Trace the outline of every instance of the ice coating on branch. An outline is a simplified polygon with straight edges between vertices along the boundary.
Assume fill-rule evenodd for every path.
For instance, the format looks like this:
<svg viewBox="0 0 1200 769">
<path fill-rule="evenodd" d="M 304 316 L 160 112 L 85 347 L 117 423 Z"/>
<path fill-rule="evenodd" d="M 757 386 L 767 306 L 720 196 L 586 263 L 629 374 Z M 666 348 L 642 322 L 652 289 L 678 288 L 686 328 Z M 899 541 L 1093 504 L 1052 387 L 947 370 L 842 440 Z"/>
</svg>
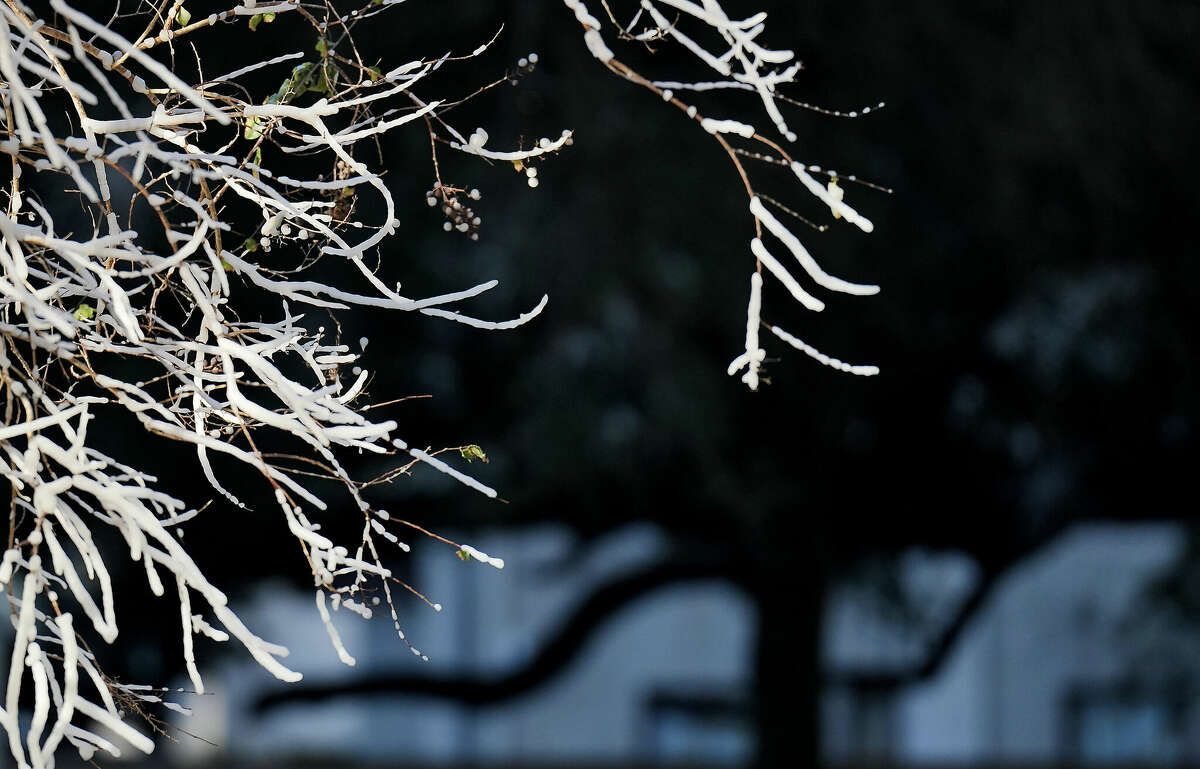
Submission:
<svg viewBox="0 0 1200 769">
<path fill-rule="evenodd" d="M 823 364 L 847 373 L 863 376 L 872 376 L 879 374 L 879 368 L 872 365 L 852 365 L 826 355 L 800 340 L 777 326 L 770 326 L 770 330 L 779 338 Z"/>
<path fill-rule="evenodd" d="M 606 63 L 613 59 L 614 54 L 608 47 L 599 31 L 601 27 L 599 20 L 591 14 L 582 0 L 564 0 L 564 4 L 575 13 L 576 18 L 585 29 L 584 36 L 585 44 L 591 54 L 602 63 Z"/>
<path fill-rule="evenodd" d="M 829 275 L 822 270 L 797 237 L 785 226 L 764 206 L 756 195 L 750 202 L 750 211 L 754 217 L 760 221 L 767 230 L 784 244 L 814 281 L 820 285 L 831 290 L 856 295 L 872 295 L 879 292 L 879 286 L 855 284 Z"/>
<path fill-rule="evenodd" d="M 468 556 L 482 562 L 492 566 L 498 569 L 504 569 L 504 559 L 491 557 L 469 545 L 464 544 L 460 546 L 460 550 Z"/>
<path fill-rule="evenodd" d="M 820 311 L 824 309 L 824 303 L 814 297 L 804 290 L 793 277 L 770 253 L 759 238 L 754 238 L 751 242 L 751 251 L 761 264 L 787 288 L 794 298 L 807 308 L 814 311 Z"/>
<path fill-rule="evenodd" d="M 709 118 L 702 118 L 701 125 L 704 130 L 711 134 L 724 133 L 733 133 L 748 138 L 753 137 L 755 133 L 754 127 L 734 120 L 720 120 Z"/>
<path fill-rule="evenodd" d="M 521 161 L 549 153 L 558 151 L 572 139 L 572 131 L 564 130 L 558 138 L 552 141 L 547 140 L 528 150 L 506 151 L 492 151 L 483 148 L 489 136 L 483 128 L 478 128 L 465 143 L 460 141 L 451 141 L 450 146 L 465 153 L 495 160 L 514 161 Z"/>
<path fill-rule="evenodd" d="M 479 482 L 470 476 L 460 472 L 433 456 L 421 450 L 412 448 L 407 451 L 415 458 L 431 466 L 491 498 L 495 498 L 498 494 L 495 490 Z"/>
<path fill-rule="evenodd" d="M 859 227 L 863 232 L 870 233 L 874 228 L 873 223 L 868 219 L 860 215 L 848 205 L 842 202 L 842 189 L 836 188 L 839 194 L 835 196 L 830 188 L 815 180 L 808 172 L 803 164 L 794 161 L 789 165 L 792 171 L 810 191 L 828 205 L 834 214 Z"/>
<path fill-rule="evenodd" d="M 318 589 L 316 593 L 316 603 L 319 615 L 325 627 L 340 661 L 347 666 L 356 666 L 356 659 L 349 654 L 345 648 L 338 632 L 334 626 L 329 612 L 326 605 L 326 596 L 324 590 Z"/>
<path fill-rule="evenodd" d="M 781 70 L 770 66 L 789 63 L 796 57 L 792 51 L 768 49 L 756 41 L 764 29 L 765 13 L 757 13 L 743 19 L 731 19 L 717 0 L 707 0 L 701 4 L 685 0 L 641 0 L 641 8 L 647 12 L 661 33 L 672 38 L 706 65 L 726 79 L 709 83 L 690 84 L 678 81 L 664 81 L 662 87 L 675 89 L 708 90 L 720 88 L 739 88 L 756 91 L 767 114 L 781 135 L 791 142 L 795 139 L 776 103 L 776 86 L 793 81 L 801 66 L 798 61 Z M 708 49 L 683 29 L 686 25 L 671 17 L 689 18 L 699 25 L 705 25 L 723 40 L 727 48 L 719 53 Z"/>
<path fill-rule="evenodd" d="M 760 322 L 761 299 L 763 282 L 760 274 L 756 272 L 751 274 L 751 290 L 747 313 L 745 344 L 745 351 L 734 359 L 728 366 L 727 373 L 732 376 L 744 367 L 746 370 L 741 379 L 753 391 L 758 389 L 760 368 L 766 354 L 759 344 L 758 333 Z"/>
</svg>

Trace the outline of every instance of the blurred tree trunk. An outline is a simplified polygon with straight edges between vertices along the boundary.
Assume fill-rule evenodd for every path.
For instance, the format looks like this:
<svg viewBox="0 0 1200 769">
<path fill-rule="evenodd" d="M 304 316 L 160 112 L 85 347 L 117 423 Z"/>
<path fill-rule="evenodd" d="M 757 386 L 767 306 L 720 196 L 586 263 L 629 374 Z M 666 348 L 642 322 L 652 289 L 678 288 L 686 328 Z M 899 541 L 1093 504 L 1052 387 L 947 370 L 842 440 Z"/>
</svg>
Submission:
<svg viewBox="0 0 1200 769">
<path fill-rule="evenodd" d="M 754 699 L 758 744 L 756 765 L 762 769 L 797 766 L 816 767 L 820 762 L 819 702 L 820 686 L 820 625 L 822 610 L 822 579 L 815 559 L 805 558 L 803 563 L 797 563 L 793 554 L 781 552 L 771 556 L 755 592 L 759 609 Z"/>
</svg>

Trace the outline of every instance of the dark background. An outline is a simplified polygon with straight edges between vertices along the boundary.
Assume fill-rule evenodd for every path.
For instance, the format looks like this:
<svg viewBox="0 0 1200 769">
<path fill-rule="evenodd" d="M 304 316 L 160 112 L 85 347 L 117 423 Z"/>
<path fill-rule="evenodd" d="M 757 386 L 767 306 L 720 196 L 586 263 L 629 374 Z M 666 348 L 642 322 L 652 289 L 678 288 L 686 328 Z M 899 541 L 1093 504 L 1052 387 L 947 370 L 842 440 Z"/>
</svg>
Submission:
<svg viewBox="0 0 1200 769">
<path fill-rule="evenodd" d="M 933 675 L 995 580 L 1079 520 L 1192 520 L 1197 439 L 1196 135 L 1200 134 L 1200 7 L 1194 2 L 823 2 L 729 3 L 730 14 L 768 9 L 766 44 L 794 49 L 806 65 L 788 96 L 843 111 L 886 100 L 887 108 L 854 121 L 786 107 L 797 158 L 894 188 L 894 195 L 847 185 L 847 199 L 876 222 L 873 235 L 840 225 L 825 233 L 796 231 L 831 274 L 883 286 L 877 297 L 828 296 L 824 314 L 805 313 L 768 278 L 764 316 L 836 358 L 880 365 L 881 376 L 866 380 L 834 372 L 765 335 L 770 383 L 752 394 L 724 369 L 742 347 L 752 224 L 739 178 L 714 140 L 652 94 L 614 77 L 588 55 L 573 15 L 556 2 L 455 4 L 450 10 L 408 3 L 356 33 L 362 46 L 392 62 L 471 49 L 506 23 L 495 49 L 478 61 L 455 65 L 429 87 L 465 94 L 534 50 L 540 64 L 515 87 L 497 88 L 447 116 L 465 133 L 486 124 L 495 149 L 573 128 L 575 145 L 541 164 L 538 190 L 508 167 L 442 153 L 444 179 L 482 190 L 480 242 L 447 232 L 423 198 L 432 181 L 426 136 L 411 130 L 381 148 L 400 204 L 401 232 L 381 257 L 409 296 L 443 293 L 495 277 L 501 286 L 463 309 L 481 317 L 513 317 L 549 293 L 548 309 L 517 332 L 486 333 L 423 317 L 362 313 L 346 322 L 347 339 L 368 335 L 373 397 L 432 394 L 389 411 L 410 445 L 480 444 L 492 460 L 477 476 L 500 490 L 505 504 L 439 484 L 397 482 L 375 498 L 427 526 L 467 530 L 563 521 L 588 541 L 635 519 L 657 522 L 677 548 L 661 563 L 599 587 L 527 667 L 496 678 L 430 678 L 414 660 L 410 673 L 352 680 L 334 691 L 297 686 L 292 698 L 412 693 L 476 704 L 501 704 L 554 678 L 601 623 L 627 602 L 670 583 L 717 578 L 737 584 L 759 607 L 754 688 L 744 707 L 755 724 L 761 766 L 810 765 L 820 753 L 818 721 L 820 621 L 831 587 L 866 574 L 887 597 L 895 557 L 913 547 L 967 554 L 983 576 L 951 623 L 927 629 L 929 655 L 910 669 L 838 673 L 838 684 L 884 692 Z M 689 80 L 703 74 L 666 41 L 655 54 L 609 39 L 618 56 L 647 76 Z M 764 191 L 811 218 L 823 219 L 822 206 L 777 168 L 751 166 Z M 703 113 L 770 125 L 752 96 L 730 93 L 696 100 Z M 291 548 L 279 548 L 228 580 L 305 571 Z M 1187 616 L 1200 599 L 1186 558 L 1161 590 Z M 174 653 L 142 654 L 131 665 L 144 675 L 168 673 Z M 220 545 L 221 528 L 198 523 L 188 531 L 192 548 Z M 175 649 L 177 630 L 150 626 L 144 648 Z M 283 17 L 248 42 L 305 34 Z M 278 520 L 246 520 L 252 535 L 281 536 Z M 230 69 L 249 51 L 226 50 Z"/>
</svg>

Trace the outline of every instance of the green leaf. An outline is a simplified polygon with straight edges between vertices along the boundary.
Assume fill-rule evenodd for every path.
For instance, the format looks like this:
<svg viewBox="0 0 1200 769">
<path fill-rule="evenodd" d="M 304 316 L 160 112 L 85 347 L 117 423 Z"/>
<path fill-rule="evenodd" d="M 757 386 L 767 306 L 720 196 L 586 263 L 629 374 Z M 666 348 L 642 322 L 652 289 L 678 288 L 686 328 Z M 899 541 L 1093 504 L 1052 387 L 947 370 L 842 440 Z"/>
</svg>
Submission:
<svg viewBox="0 0 1200 769">
<path fill-rule="evenodd" d="M 245 139 L 252 141 L 256 140 L 262 136 L 262 132 L 260 128 L 260 119 L 256 116 L 247 116 L 243 133 Z"/>
<path fill-rule="evenodd" d="M 372 66 L 367 68 L 370 73 L 370 78 L 372 82 L 377 81 L 382 78 L 382 72 L 379 66 Z"/>
<path fill-rule="evenodd" d="M 485 463 L 489 461 L 486 455 L 478 445 L 471 444 L 460 448 L 460 455 L 470 463 L 475 459 L 478 459 Z"/>
<path fill-rule="evenodd" d="M 249 27 L 251 31 L 255 31 L 264 18 L 264 14 L 256 14 L 251 17 L 249 23 Z"/>
<path fill-rule="evenodd" d="M 76 319 L 81 321 L 94 319 L 95 314 L 95 308 L 86 303 L 80 303 L 73 314 Z"/>
<path fill-rule="evenodd" d="M 328 95 L 332 93 L 330 73 L 331 66 L 320 66 L 311 62 L 306 62 L 294 67 L 290 76 L 281 85 L 275 94 L 267 99 L 268 103 L 276 103 L 285 104 L 308 92 L 313 91 Z"/>
<path fill-rule="evenodd" d="M 185 26 L 189 24 L 191 20 L 191 14 L 185 7 L 181 6 L 176 15 L 176 21 L 181 26 Z"/>
<path fill-rule="evenodd" d="M 465 562 L 469 562 L 471 560 L 471 556 L 467 552 L 463 550 L 459 550 L 455 552 L 459 558 Z"/>
<path fill-rule="evenodd" d="M 322 57 L 328 57 L 328 45 L 326 39 L 322 37 L 318 41 L 315 47 L 316 51 L 321 54 Z"/>
<path fill-rule="evenodd" d="M 258 250 L 259 244 L 257 240 L 253 236 L 246 238 L 246 239 L 243 245 L 244 249 L 248 252 L 254 252 Z"/>
<path fill-rule="evenodd" d="M 315 82 L 311 90 L 315 90 L 328 96 L 332 96 L 334 92 L 334 87 L 337 71 L 329 60 L 326 60 L 326 64 L 320 68 Z"/>
<path fill-rule="evenodd" d="M 222 267 L 226 272 L 230 272 L 234 271 L 234 267 L 222 257 L 220 259 L 220 263 Z"/>
</svg>

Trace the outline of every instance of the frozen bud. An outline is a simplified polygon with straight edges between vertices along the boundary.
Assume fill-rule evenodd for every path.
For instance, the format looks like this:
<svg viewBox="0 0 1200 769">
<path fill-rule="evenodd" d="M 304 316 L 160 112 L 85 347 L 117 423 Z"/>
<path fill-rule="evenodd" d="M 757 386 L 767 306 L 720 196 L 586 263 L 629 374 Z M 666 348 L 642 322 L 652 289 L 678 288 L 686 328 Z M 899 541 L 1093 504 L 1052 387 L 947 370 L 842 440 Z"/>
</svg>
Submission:
<svg viewBox="0 0 1200 769">
<path fill-rule="evenodd" d="M 476 216 L 472 220 L 472 224 L 475 226 L 479 226 L 481 223 L 481 217 Z"/>
<path fill-rule="evenodd" d="M 528 166 L 525 170 L 526 175 L 531 178 L 536 177 L 538 172 L 536 167 Z"/>
<path fill-rule="evenodd" d="M 481 199 L 481 192 L 477 189 L 473 188 L 469 193 L 469 197 L 472 199 L 477 200 Z"/>
<path fill-rule="evenodd" d="M 535 64 L 538 62 L 539 58 L 537 53 L 530 53 L 528 56 L 528 60 L 531 64 Z"/>
<path fill-rule="evenodd" d="M 523 57 L 518 60 L 518 67 L 525 68 L 529 63 L 526 58 Z"/>
<path fill-rule="evenodd" d="M 539 180 L 535 177 L 529 177 L 527 180 L 528 186 L 532 188 L 536 188 L 539 184 Z"/>
<path fill-rule="evenodd" d="M 457 230 L 461 232 L 465 232 L 469 229 L 469 225 L 465 222 L 460 222 L 456 227 Z"/>
<path fill-rule="evenodd" d="M 451 231 L 451 230 L 453 226 L 451 222 L 448 221 L 443 223 L 443 229 L 448 232 Z"/>
<path fill-rule="evenodd" d="M 426 199 L 427 204 L 431 207 L 435 206 L 437 204 L 437 200 L 434 196 L 430 195 Z"/>
</svg>

